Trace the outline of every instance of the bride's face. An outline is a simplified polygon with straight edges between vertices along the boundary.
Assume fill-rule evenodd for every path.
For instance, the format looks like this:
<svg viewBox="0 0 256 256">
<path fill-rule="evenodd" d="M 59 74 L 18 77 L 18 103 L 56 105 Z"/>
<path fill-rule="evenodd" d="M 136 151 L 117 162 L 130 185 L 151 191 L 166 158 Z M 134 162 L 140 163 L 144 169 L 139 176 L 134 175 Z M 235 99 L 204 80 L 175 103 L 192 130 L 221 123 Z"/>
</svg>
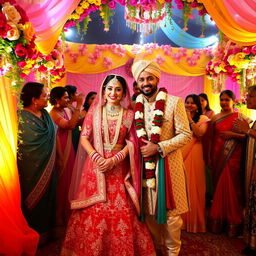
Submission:
<svg viewBox="0 0 256 256">
<path fill-rule="evenodd" d="M 107 101 L 107 103 L 115 105 L 120 104 L 121 99 L 122 100 L 124 92 L 123 93 L 123 88 L 120 82 L 118 81 L 115 83 L 108 83 L 105 89 L 105 97 Z"/>
</svg>

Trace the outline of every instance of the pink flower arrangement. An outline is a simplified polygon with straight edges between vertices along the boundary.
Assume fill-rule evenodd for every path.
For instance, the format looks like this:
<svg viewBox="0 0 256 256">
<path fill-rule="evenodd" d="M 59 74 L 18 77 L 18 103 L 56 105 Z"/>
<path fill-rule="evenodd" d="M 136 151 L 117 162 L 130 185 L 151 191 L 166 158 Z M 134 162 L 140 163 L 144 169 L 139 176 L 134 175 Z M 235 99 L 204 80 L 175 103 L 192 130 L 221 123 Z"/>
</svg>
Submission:
<svg viewBox="0 0 256 256">
<path fill-rule="evenodd" d="M 24 10 L 12 0 L 1 0 L 0 3 L 0 69 L 2 75 L 6 75 L 13 79 L 17 86 L 21 84 L 24 77 L 29 74 L 33 67 L 35 63 L 35 59 L 37 58 L 37 52 L 36 47 L 34 42 L 35 38 L 34 30 L 31 24 L 28 19 L 26 14 Z"/>
<path fill-rule="evenodd" d="M 103 60 L 103 66 L 107 67 L 109 69 L 112 67 L 113 63 L 112 58 L 104 57 Z"/>
</svg>

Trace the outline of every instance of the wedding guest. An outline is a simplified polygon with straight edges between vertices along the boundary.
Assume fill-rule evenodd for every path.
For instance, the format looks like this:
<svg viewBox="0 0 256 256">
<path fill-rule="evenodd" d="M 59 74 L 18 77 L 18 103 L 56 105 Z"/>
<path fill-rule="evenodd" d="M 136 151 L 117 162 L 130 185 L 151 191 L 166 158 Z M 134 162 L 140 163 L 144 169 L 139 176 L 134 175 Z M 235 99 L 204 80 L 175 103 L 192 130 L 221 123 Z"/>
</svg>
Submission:
<svg viewBox="0 0 256 256">
<path fill-rule="evenodd" d="M 185 102 L 185 106 L 189 123 L 190 124 L 190 128 L 193 133 L 193 137 L 191 141 L 182 148 L 182 151 L 184 162 L 187 180 L 188 195 L 189 201 L 189 211 L 181 216 L 184 222 L 183 227 L 186 231 L 191 232 L 206 232 L 205 201 L 205 193 L 206 189 L 205 180 L 205 165 L 203 157 L 203 151 L 201 139 L 206 132 L 208 124 L 209 118 L 202 114 L 202 110 L 199 95 L 191 94 L 186 97 Z"/>
<path fill-rule="evenodd" d="M 116 75 L 108 75 L 104 80 L 97 97 L 86 115 L 80 140 L 81 146 L 78 151 L 77 161 L 72 179 L 71 191 L 70 191 L 72 214 L 69 221 L 66 235 L 62 250 L 61 255 L 93 256 L 110 255 L 155 255 L 155 252 L 152 240 L 145 224 L 139 221 L 137 214 L 140 214 L 139 197 L 138 199 L 139 192 L 140 174 L 138 150 L 136 150 L 137 143 L 133 126 L 133 112 L 131 107 L 130 96 L 127 84 L 123 77 Z"/>
<path fill-rule="evenodd" d="M 166 88 L 158 88 L 161 72 L 157 63 L 150 60 L 139 60 L 134 62 L 132 69 L 133 75 L 138 84 L 141 94 L 137 96 L 135 108 L 135 121 L 142 155 L 144 164 L 143 173 L 143 210 L 145 213 L 146 222 L 152 234 L 158 253 L 162 253 L 170 255 L 178 255 L 180 250 L 181 242 L 180 238 L 182 223 L 181 214 L 187 212 L 188 208 L 184 168 L 181 147 L 188 143 L 191 138 L 191 133 L 184 105 L 182 99 L 168 94 Z"/>
<path fill-rule="evenodd" d="M 203 93 L 199 94 L 202 110 L 202 114 L 206 116 L 210 119 L 215 115 L 214 111 L 212 110 L 211 109 L 209 103 L 209 102 L 207 94 Z"/>
<path fill-rule="evenodd" d="M 36 230 L 40 235 L 40 244 L 45 243 L 53 234 L 53 229 L 55 226 L 55 201 L 56 193 L 55 189 L 56 185 L 55 163 L 56 147 L 56 128 L 49 114 L 45 109 L 48 104 L 48 100 L 49 96 L 46 89 L 43 84 L 34 82 L 27 82 L 22 89 L 20 98 L 23 108 L 20 113 L 21 122 L 19 122 L 18 151 L 18 158 L 17 162 L 20 181 L 22 200 L 22 207 L 24 215 L 28 222 L 29 226 Z"/>
<path fill-rule="evenodd" d="M 216 233 L 220 233 L 227 229 L 228 235 L 231 237 L 239 235 L 241 232 L 243 217 L 243 198 L 241 165 L 242 147 L 244 135 L 232 131 L 234 120 L 239 119 L 247 121 L 249 123 L 250 121 L 247 117 L 240 113 L 234 111 L 234 106 L 235 96 L 233 92 L 229 90 L 225 90 L 220 93 L 220 100 L 221 112 L 215 115 L 212 119 L 213 131 L 211 153 L 211 161 L 213 182 L 215 191 L 213 197 L 212 206 L 209 213 L 209 227 L 212 232 Z"/>
<path fill-rule="evenodd" d="M 73 130 L 72 128 L 72 143 L 74 147 L 75 152 L 77 151 L 78 143 L 79 143 L 80 133 L 80 126 L 82 125 L 84 118 L 81 111 L 77 125 Z M 74 86 L 70 85 L 66 85 L 65 87 L 67 91 L 69 97 L 69 101 L 68 108 L 70 108 L 73 113 L 75 110 L 75 106 L 72 104 L 77 101 L 76 100 L 79 95 L 77 92 L 77 88 Z M 81 95 L 83 95 L 82 93 Z"/>
<path fill-rule="evenodd" d="M 245 173 L 245 197 L 246 201 L 245 205 L 244 224 L 244 232 L 243 236 L 247 246 L 242 252 L 243 254 L 247 255 L 256 256 L 256 163 L 255 159 L 256 153 L 256 122 L 254 122 L 251 129 L 247 122 L 240 120 L 236 120 L 234 123 L 234 131 L 244 134 L 247 138 L 247 143 Z M 246 100 L 247 108 L 256 110 L 256 85 L 249 87 L 248 94 Z"/>
<path fill-rule="evenodd" d="M 140 88 L 139 90 L 138 85 L 136 81 L 134 81 L 133 84 L 133 94 L 131 98 L 132 102 L 132 106 L 134 107 L 136 102 L 136 98 L 140 93 Z"/>
<path fill-rule="evenodd" d="M 82 105 L 83 99 L 83 95 L 81 94 L 76 97 L 76 106 L 73 112 L 68 108 L 69 104 L 69 97 L 66 88 L 62 87 L 56 87 L 51 90 L 50 95 L 50 103 L 54 106 L 51 111 L 50 114 L 53 120 L 58 126 L 57 135 L 57 157 L 58 163 L 57 170 L 58 168 L 57 185 L 57 199 L 56 212 L 57 224 L 61 226 L 66 224 L 71 213 L 70 208 L 70 204 L 68 198 L 68 194 L 75 157 L 74 147 L 72 143 L 72 131 L 77 125 L 80 119 L 80 110 Z"/>
<path fill-rule="evenodd" d="M 214 191 L 211 174 L 211 171 L 208 165 L 209 153 L 209 146 L 211 137 L 210 134 L 210 129 L 207 129 L 202 139 L 203 150 L 203 154 L 205 163 L 205 169 L 206 189 L 206 205 L 209 206 L 211 205 L 211 201 L 213 196 L 213 191 Z M 202 108 L 202 113 L 210 119 L 215 115 L 214 111 L 212 110 L 211 110 L 207 94 L 203 93 L 199 94 L 199 95 Z M 210 126 L 211 125 L 207 126 L 210 127 Z"/>
<path fill-rule="evenodd" d="M 96 98 L 97 92 L 92 91 L 90 92 L 86 95 L 86 96 L 83 106 L 83 110 L 81 112 L 83 117 L 85 117 L 85 116 L 94 100 Z"/>
</svg>

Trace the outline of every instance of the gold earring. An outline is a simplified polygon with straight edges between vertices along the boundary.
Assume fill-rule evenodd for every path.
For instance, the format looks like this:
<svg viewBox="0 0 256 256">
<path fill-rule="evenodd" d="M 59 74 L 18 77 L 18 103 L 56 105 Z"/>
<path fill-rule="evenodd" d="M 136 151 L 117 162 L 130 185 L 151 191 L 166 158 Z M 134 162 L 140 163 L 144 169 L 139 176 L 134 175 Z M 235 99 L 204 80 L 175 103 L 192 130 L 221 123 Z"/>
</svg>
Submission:
<svg viewBox="0 0 256 256">
<path fill-rule="evenodd" d="M 58 108 L 61 106 L 57 103 L 56 106 Z"/>
</svg>

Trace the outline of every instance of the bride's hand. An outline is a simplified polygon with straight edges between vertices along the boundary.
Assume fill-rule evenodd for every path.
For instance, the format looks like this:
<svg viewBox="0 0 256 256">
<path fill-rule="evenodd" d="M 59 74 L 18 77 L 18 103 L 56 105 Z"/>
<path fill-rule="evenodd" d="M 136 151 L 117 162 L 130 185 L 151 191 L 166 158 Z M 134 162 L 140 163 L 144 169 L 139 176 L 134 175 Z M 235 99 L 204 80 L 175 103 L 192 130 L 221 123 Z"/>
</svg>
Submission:
<svg viewBox="0 0 256 256">
<path fill-rule="evenodd" d="M 110 158 L 108 159 L 104 159 L 104 161 L 103 161 L 99 164 L 98 169 L 100 172 L 105 172 L 112 169 L 114 166 L 114 161 Z"/>
</svg>

